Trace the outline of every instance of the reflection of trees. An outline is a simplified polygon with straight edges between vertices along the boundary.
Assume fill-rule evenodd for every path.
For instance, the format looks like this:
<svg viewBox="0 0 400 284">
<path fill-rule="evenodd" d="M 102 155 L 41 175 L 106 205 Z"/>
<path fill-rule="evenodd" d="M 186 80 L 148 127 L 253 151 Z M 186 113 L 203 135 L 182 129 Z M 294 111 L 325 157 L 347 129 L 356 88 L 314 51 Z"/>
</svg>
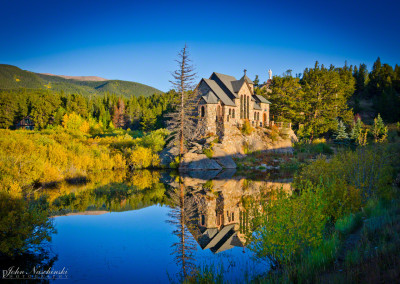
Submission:
<svg viewBox="0 0 400 284">
<path fill-rule="evenodd" d="M 169 215 L 170 219 L 166 221 L 175 227 L 173 233 L 178 239 L 178 241 L 172 245 L 174 258 L 175 261 L 180 268 L 179 277 L 183 280 L 187 278 L 193 271 L 195 267 L 193 255 L 196 248 L 196 243 L 193 237 L 189 231 L 188 226 L 191 226 L 192 222 L 195 217 L 194 212 L 194 206 L 193 199 L 187 195 L 186 188 L 183 183 L 181 177 L 179 177 L 179 186 L 172 191 L 169 195 L 172 205 Z"/>
<path fill-rule="evenodd" d="M 39 252 L 33 253 L 27 252 L 17 256 L 13 257 L 0 257 L 0 271 L 5 270 L 11 267 L 15 268 L 19 267 L 20 271 L 24 271 L 27 273 L 32 273 L 33 269 L 45 271 L 50 268 L 51 269 L 58 258 L 57 256 L 50 252 L 48 248 L 41 248 Z M 50 283 L 49 279 L 30 279 L 25 281 L 25 283 Z M 23 280 L 14 280 L 14 282 L 9 283 L 24 283 Z M 8 284 L 7 280 L 4 281 Z"/>
<path fill-rule="evenodd" d="M 51 239 L 51 234 L 55 232 L 52 220 L 48 218 L 49 214 L 47 211 L 47 203 L 42 199 L 36 200 L 29 203 L 28 201 L 20 197 L 14 197 L 4 192 L 0 192 L 0 255 L 6 255 L 10 256 L 40 249 L 42 243 Z"/>
<path fill-rule="evenodd" d="M 0 192 L 0 271 L 6 270 L 13 266 L 15 268 L 19 267 L 20 271 L 24 271 L 29 274 L 35 267 L 42 270 L 51 268 L 57 258 L 55 255 L 50 254 L 47 244 L 51 239 L 51 235 L 55 232 L 52 220 L 49 216 L 47 204 L 44 199 L 33 200 L 29 202 L 24 198 L 13 196 L 7 193 Z M 47 280 L 33 280 L 32 283 L 47 283 Z"/>
<path fill-rule="evenodd" d="M 130 174 L 128 178 L 125 182 L 112 182 L 104 185 L 100 184 L 99 186 L 90 188 L 76 192 L 68 192 L 60 193 L 58 197 L 49 200 L 53 202 L 51 202 L 50 206 L 55 214 L 63 214 L 76 211 L 80 212 L 88 210 L 98 210 L 117 211 L 134 210 L 138 209 L 159 203 L 164 204 L 165 200 L 164 196 L 165 190 L 164 184 L 159 182 L 160 175 L 156 172 L 144 171 L 138 171 Z"/>
<path fill-rule="evenodd" d="M 187 188 L 191 188 L 191 192 L 185 195 L 183 200 L 186 204 L 190 202 L 192 206 L 191 211 L 191 220 L 185 220 L 187 228 L 196 241 L 202 249 L 210 249 L 211 252 L 217 253 L 237 247 L 244 247 L 248 242 L 253 230 L 258 226 L 258 220 L 262 214 L 262 204 L 268 201 L 270 193 L 275 191 L 275 189 L 283 186 L 290 191 L 290 184 L 285 181 L 262 181 L 250 180 L 240 176 L 235 177 L 225 173 L 214 176 L 210 180 L 206 174 L 204 177 L 196 173 L 196 176 L 185 175 L 179 178 L 180 184 L 172 182 L 171 185 L 176 188 L 182 187 Z"/>
</svg>

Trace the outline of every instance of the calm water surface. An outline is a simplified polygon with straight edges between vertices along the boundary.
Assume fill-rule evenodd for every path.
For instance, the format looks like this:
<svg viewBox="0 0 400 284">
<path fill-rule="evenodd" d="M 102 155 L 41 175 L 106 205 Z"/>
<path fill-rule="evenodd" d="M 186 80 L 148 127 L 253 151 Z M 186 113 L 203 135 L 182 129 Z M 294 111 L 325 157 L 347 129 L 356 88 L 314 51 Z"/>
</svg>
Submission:
<svg viewBox="0 0 400 284">
<path fill-rule="evenodd" d="M 279 186 L 290 191 L 290 178 L 276 177 L 266 173 L 251 177 L 231 171 L 227 172 L 195 172 L 181 176 L 158 172 L 140 171 L 128 176 L 114 177 L 110 179 L 91 177 L 90 181 L 81 186 L 71 185 L 64 185 L 46 192 L 53 215 L 54 224 L 57 232 L 48 246 L 50 256 L 54 258 L 52 270 L 61 270 L 65 268 L 68 272 L 68 279 L 51 281 L 60 283 L 159 283 L 178 282 L 198 267 L 211 266 L 223 269 L 224 279 L 233 283 L 239 283 L 270 270 L 267 261 L 254 261 L 252 253 L 246 246 L 246 234 L 251 233 L 250 223 L 255 214 L 249 209 L 260 209 L 267 193 Z"/>
</svg>

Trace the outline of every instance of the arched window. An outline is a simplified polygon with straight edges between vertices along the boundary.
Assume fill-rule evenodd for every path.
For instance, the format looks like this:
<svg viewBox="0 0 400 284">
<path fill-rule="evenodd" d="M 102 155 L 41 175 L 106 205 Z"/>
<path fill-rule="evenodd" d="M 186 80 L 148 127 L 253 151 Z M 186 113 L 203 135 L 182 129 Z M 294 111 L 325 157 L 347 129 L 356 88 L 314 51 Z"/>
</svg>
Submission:
<svg viewBox="0 0 400 284">
<path fill-rule="evenodd" d="M 240 98 L 240 118 L 243 119 L 244 117 L 243 111 L 244 109 L 244 102 L 243 95 L 241 95 Z"/>
<path fill-rule="evenodd" d="M 221 115 L 221 106 L 218 105 L 217 108 L 216 117 L 217 121 L 218 119 Z"/>
<path fill-rule="evenodd" d="M 232 109 L 232 118 L 235 118 L 235 109 Z"/>
<path fill-rule="evenodd" d="M 231 113 L 232 109 L 229 109 L 229 116 L 231 116 Z"/>
<path fill-rule="evenodd" d="M 254 112 L 254 120 L 258 119 L 257 118 L 257 114 L 258 113 Z"/>
<path fill-rule="evenodd" d="M 201 117 L 205 117 L 205 107 L 203 106 L 201 106 Z"/>
<path fill-rule="evenodd" d="M 246 100 L 245 105 L 245 118 L 248 119 L 249 119 L 248 104 L 249 106 L 248 101 L 248 96 L 245 96 L 245 102 Z"/>
</svg>

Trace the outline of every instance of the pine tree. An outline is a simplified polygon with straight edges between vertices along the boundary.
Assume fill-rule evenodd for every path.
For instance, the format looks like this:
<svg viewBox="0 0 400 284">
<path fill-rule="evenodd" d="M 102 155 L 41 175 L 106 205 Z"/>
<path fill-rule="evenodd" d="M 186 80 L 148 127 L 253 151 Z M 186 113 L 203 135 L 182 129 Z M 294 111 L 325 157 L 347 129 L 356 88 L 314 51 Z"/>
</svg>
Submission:
<svg viewBox="0 0 400 284">
<path fill-rule="evenodd" d="M 339 120 L 337 126 L 336 136 L 335 139 L 340 140 L 344 140 L 348 139 L 348 134 L 346 132 L 346 127 L 343 122 L 344 121 Z"/>
<path fill-rule="evenodd" d="M 270 110 L 276 121 L 291 121 L 295 125 L 300 124 L 304 122 L 304 118 L 303 114 L 306 107 L 303 100 L 304 93 L 299 82 L 299 78 L 294 78 L 290 75 L 286 75 L 281 77 L 275 75 L 270 87 L 271 92 L 268 96 L 268 98 L 271 102 Z"/>
<path fill-rule="evenodd" d="M 15 102 L 13 94 L 9 92 L 4 92 L 0 93 L 0 128 L 8 128 L 12 127 L 15 119 L 15 117 L 17 110 L 17 103 Z"/>
<path fill-rule="evenodd" d="M 142 130 L 146 131 L 153 130 L 155 126 L 157 119 L 155 114 L 153 110 L 152 109 L 148 109 L 143 112 L 140 122 L 142 129 Z"/>
<path fill-rule="evenodd" d="M 356 120 L 357 121 L 353 121 L 353 126 L 351 132 L 350 138 L 355 140 L 357 141 L 362 132 L 363 124 L 360 117 L 358 116 Z"/>
<path fill-rule="evenodd" d="M 328 70 L 324 65 L 320 65 L 316 62 L 315 67 L 310 69 L 306 68 L 301 81 L 302 91 L 305 93 L 302 99 L 304 118 L 304 132 L 311 134 L 311 139 L 329 131 L 337 129 L 337 118 L 339 117 L 346 121 L 350 121 L 353 115 L 351 110 L 349 110 L 347 102 L 350 96 L 353 94 L 355 81 L 353 77 L 351 68 L 346 65 L 342 68 L 336 68 L 331 65 Z"/>
<path fill-rule="evenodd" d="M 378 116 L 378 117 L 374 119 L 374 123 L 373 127 L 372 132 L 373 133 L 375 142 L 380 143 L 378 142 L 383 142 L 385 141 L 387 137 L 388 129 L 384 124 L 384 123 L 379 113 Z"/>
<path fill-rule="evenodd" d="M 259 84 L 259 77 L 260 76 L 256 75 L 254 80 L 253 83 L 254 81 L 254 85 L 256 88 Z"/>
</svg>

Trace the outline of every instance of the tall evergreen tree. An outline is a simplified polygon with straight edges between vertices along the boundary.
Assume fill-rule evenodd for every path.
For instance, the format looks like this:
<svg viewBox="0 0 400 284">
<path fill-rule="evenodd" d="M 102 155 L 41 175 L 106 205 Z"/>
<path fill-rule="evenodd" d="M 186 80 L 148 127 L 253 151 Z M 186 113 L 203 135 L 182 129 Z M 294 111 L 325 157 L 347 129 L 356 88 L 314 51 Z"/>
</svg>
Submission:
<svg viewBox="0 0 400 284">
<path fill-rule="evenodd" d="M 301 87 L 299 78 L 293 78 L 291 75 L 287 74 L 281 77 L 279 76 L 274 76 L 272 82 L 270 86 L 271 92 L 268 96 L 268 98 L 271 102 L 270 111 L 275 121 L 291 121 L 295 126 L 304 122 L 304 115 L 305 105 L 303 99 L 304 93 Z"/>
<path fill-rule="evenodd" d="M 342 68 L 335 68 L 332 64 L 328 70 L 324 65 L 320 65 L 316 62 L 315 67 L 310 69 L 306 68 L 301 81 L 302 89 L 304 92 L 303 100 L 304 106 L 305 122 L 303 128 L 304 133 L 310 133 L 311 140 L 316 137 L 331 130 L 335 130 L 337 125 L 337 117 L 347 121 L 351 121 L 352 113 L 348 107 L 347 102 L 354 90 L 354 86 L 355 82 L 350 68 L 346 66 Z"/>
</svg>

